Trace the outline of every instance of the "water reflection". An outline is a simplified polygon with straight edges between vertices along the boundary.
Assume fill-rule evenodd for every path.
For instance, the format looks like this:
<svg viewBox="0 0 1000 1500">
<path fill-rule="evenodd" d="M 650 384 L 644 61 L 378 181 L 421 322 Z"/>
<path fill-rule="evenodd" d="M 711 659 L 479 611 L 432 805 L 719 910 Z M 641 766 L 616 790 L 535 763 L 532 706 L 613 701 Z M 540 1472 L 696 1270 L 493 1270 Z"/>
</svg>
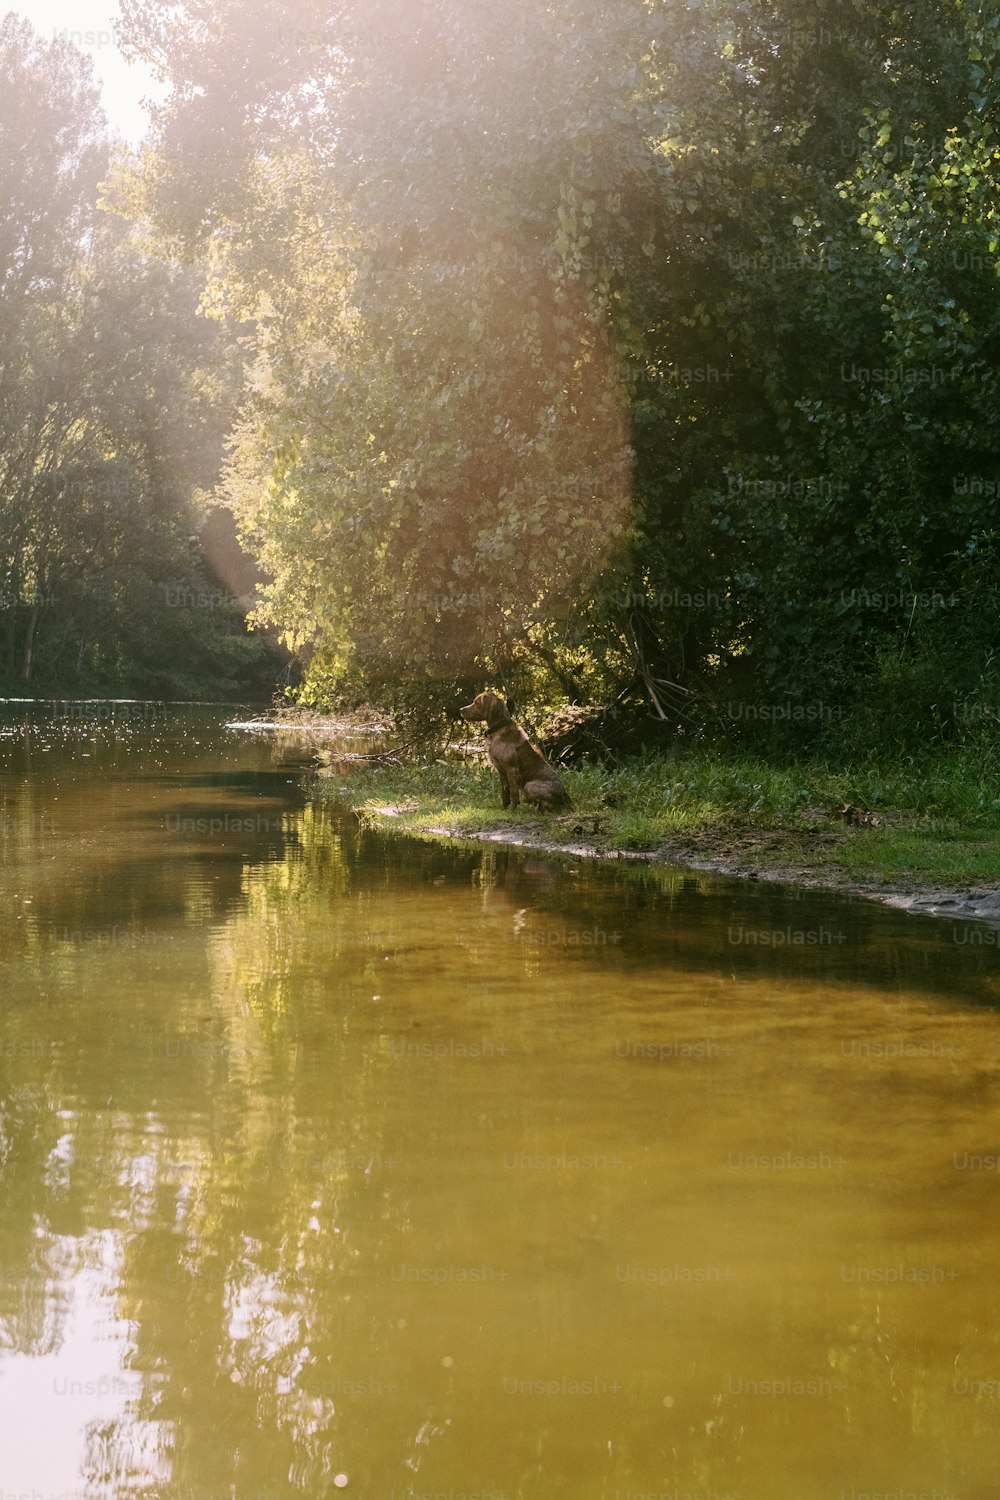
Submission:
<svg viewBox="0 0 1000 1500">
<path fill-rule="evenodd" d="M 0 740 L 4 818 L 0 1132 L 0 1442 L 3 1488 L 75 1497 L 370 1495 L 708 1495 L 802 1497 L 910 1489 L 978 1500 L 991 1493 L 996 1404 L 997 986 L 993 951 L 957 940 L 962 928 L 811 893 L 766 890 L 680 871 L 605 867 L 493 849 L 449 849 L 381 838 L 309 801 L 300 774 L 317 759 L 290 739 L 229 730 L 204 710 L 145 719 L 58 722 L 26 718 Z"/>
</svg>

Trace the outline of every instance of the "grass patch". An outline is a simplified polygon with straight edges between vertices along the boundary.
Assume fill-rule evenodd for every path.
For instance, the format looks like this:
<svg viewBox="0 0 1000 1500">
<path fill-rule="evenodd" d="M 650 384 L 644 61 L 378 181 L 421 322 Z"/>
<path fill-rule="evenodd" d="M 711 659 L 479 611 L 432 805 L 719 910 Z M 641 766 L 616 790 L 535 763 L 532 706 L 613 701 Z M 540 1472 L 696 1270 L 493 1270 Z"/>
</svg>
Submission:
<svg viewBox="0 0 1000 1500">
<path fill-rule="evenodd" d="M 944 884 L 962 884 L 994 881 L 1000 877 L 1000 833 L 983 830 L 960 830 L 931 823 L 926 826 L 910 829 L 860 830 L 856 839 L 847 840 L 836 855 L 836 863 L 849 873 L 881 875 L 886 881 L 904 876 Z"/>
</svg>

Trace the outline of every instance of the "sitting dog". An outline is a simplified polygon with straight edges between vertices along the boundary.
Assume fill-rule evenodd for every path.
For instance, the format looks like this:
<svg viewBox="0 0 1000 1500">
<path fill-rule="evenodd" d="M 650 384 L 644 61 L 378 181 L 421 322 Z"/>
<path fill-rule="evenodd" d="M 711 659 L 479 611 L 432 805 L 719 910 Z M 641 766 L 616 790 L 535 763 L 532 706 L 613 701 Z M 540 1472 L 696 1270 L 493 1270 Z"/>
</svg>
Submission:
<svg viewBox="0 0 1000 1500">
<path fill-rule="evenodd" d="M 462 717 L 469 722 L 486 721 L 489 759 L 499 775 L 503 808 L 517 808 L 522 794 L 526 802 L 548 809 L 571 805 L 565 788 L 551 765 L 539 749 L 532 744 L 524 730 L 511 718 L 512 700 L 505 704 L 494 692 L 479 693 L 472 703 L 459 709 Z"/>
</svg>

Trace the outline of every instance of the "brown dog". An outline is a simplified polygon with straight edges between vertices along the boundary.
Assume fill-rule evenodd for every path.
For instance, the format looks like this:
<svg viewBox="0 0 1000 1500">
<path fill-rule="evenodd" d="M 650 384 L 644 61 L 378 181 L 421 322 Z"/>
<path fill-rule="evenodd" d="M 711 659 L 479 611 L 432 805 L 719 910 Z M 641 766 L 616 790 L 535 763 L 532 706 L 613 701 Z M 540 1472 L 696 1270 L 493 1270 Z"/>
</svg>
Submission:
<svg viewBox="0 0 1000 1500">
<path fill-rule="evenodd" d="M 479 693 L 471 704 L 460 709 L 461 716 L 468 721 L 486 721 L 489 758 L 499 775 L 503 808 L 517 807 L 522 794 L 526 802 L 550 809 L 570 805 L 568 795 L 554 769 L 539 749 L 532 744 L 524 730 L 512 718 L 508 707 L 494 692 Z"/>
</svg>

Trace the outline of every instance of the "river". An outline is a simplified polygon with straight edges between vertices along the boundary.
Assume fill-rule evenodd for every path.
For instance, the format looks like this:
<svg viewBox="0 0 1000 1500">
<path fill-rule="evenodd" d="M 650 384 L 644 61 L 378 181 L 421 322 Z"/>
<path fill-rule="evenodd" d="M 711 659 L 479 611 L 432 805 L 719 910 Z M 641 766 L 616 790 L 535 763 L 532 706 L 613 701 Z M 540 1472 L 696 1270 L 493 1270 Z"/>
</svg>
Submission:
<svg viewBox="0 0 1000 1500">
<path fill-rule="evenodd" d="M 0 1500 L 288 1500 L 346 1492 L 375 1500 L 862 1500 L 870 1494 L 994 1500 L 997 1493 L 1000 970 L 994 930 L 899 913 L 864 901 L 661 868 L 383 836 L 314 796 L 314 749 L 294 735 L 228 726 L 233 709 L 126 704 L 5 704 L 0 714 L 2 947 L 0 973 Z"/>
</svg>

